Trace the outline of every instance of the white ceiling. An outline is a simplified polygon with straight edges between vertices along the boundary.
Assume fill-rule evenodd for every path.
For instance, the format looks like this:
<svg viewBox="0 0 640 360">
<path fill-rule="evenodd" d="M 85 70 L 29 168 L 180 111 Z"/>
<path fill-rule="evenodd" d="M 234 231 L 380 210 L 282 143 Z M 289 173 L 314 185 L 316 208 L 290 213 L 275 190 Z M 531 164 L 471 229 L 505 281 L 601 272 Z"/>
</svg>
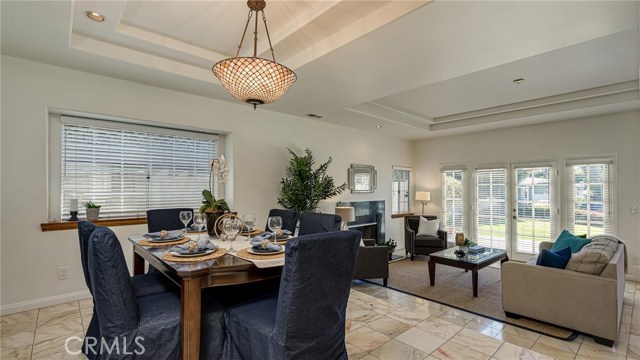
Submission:
<svg viewBox="0 0 640 360">
<path fill-rule="evenodd" d="M 639 53 L 639 1 L 380 1 L 339 0 L 333 1 L 267 1 L 266 17 L 277 60 L 297 72 L 298 80 L 281 100 L 259 108 L 300 116 L 310 113 L 323 115 L 322 121 L 412 139 L 416 139 L 564 119 L 640 108 L 638 92 Z M 235 54 L 249 12 L 244 1 L 3 1 L 1 5 L 1 53 L 234 102 L 210 71 L 214 63 Z M 269 58 L 264 28 L 259 24 L 258 55 Z M 98 11 L 107 17 L 104 23 L 94 23 L 83 14 L 88 10 Z M 240 54 L 252 55 L 252 31 L 250 26 Z M 526 78 L 522 85 L 511 83 L 515 78 Z"/>
</svg>

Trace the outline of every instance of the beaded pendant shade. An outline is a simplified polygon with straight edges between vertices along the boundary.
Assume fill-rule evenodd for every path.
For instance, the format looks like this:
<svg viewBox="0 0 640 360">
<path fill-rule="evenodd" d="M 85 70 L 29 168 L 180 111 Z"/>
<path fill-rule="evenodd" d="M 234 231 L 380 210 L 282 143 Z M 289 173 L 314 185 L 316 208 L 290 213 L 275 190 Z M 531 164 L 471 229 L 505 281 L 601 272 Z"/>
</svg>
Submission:
<svg viewBox="0 0 640 360">
<path fill-rule="evenodd" d="M 253 105 L 255 110 L 257 105 L 267 104 L 275 101 L 282 97 L 297 78 L 296 74 L 290 69 L 276 62 L 273 48 L 271 43 L 264 13 L 264 8 L 266 4 L 264 0 L 250 0 L 246 3 L 251 10 L 235 57 L 220 61 L 213 66 L 212 71 L 229 93 L 239 100 Z M 262 17 L 273 61 L 257 57 L 258 12 L 262 13 Z M 255 12 L 254 51 L 253 57 L 238 57 L 248 27 Z"/>
</svg>

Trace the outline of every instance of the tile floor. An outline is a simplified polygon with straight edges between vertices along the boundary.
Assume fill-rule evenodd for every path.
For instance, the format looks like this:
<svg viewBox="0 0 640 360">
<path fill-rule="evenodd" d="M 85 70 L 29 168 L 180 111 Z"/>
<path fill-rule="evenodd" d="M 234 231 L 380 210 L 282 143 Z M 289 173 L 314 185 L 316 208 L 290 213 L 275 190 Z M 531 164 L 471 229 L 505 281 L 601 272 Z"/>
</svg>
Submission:
<svg viewBox="0 0 640 360">
<path fill-rule="evenodd" d="M 350 359 L 375 360 L 404 360 L 417 359 L 438 360 L 459 359 L 480 360 L 484 359 L 499 360 L 524 359 L 536 360 L 557 358 L 581 360 L 598 359 L 640 359 L 640 306 L 634 307 L 636 303 L 640 305 L 640 284 L 627 282 L 621 330 L 615 347 L 609 348 L 596 344 L 591 337 L 580 337 L 570 342 L 555 339 L 488 319 L 379 286 L 356 281 L 353 286 L 347 311 L 347 349 Z M 66 353 L 64 345 L 66 339 L 71 336 L 82 337 L 92 315 L 92 300 L 82 300 L 0 317 L 1 339 L 0 358 L 4 360 L 15 359 L 57 359 L 83 359 L 84 355 L 71 355 Z M 79 342 L 70 342 L 71 347 L 75 350 L 79 346 Z"/>
</svg>

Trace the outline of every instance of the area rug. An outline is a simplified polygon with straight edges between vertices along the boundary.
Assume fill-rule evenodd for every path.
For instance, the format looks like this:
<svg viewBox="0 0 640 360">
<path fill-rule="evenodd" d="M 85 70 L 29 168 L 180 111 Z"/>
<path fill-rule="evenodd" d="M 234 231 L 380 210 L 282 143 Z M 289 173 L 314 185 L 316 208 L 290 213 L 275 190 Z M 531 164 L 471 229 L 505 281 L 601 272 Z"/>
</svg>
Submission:
<svg viewBox="0 0 640 360">
<path fill-rule="evenodd" d="M 406 293 L 505 323 L 563 340 L 573 340 L 578 334 L 574 331 L 526 318 L 515 319 L 507 318 L 502 310 L 501 295 L 501 280 L 500 269 L 492 267 L 483 268 L 478 273 L 478 297 L 474 298 L 472 292 L 472 273 L 460 269 L 438 264 L 436 270 L 435 286 L 429 286 L 428 257 L 419 255 L 413 262 L 408 259 L 393 262 L 389 264 L 390 273 L 387 287 Z M 370 280 L 374 284 L 382 285 L 381 280 Z"/>
</svg>

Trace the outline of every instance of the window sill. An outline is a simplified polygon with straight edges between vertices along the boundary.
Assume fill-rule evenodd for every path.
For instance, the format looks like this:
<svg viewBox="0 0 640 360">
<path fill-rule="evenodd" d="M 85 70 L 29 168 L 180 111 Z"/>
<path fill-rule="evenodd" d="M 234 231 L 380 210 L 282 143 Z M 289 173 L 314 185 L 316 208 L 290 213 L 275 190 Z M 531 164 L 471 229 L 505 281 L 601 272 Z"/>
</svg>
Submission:
<svg viewBox="0 0 640 360">
<path fill-rule="evenodd" d="M 92 222 L 97 225 L 113 227 L 116 226 L 127 226 L 132 225 L 147 224 L 147 220 L 146 217 L 141 217 L 139 218 L 121 218 L 101 219 L 93 221 Z M 73 221 L 63 221 L 61 222 L 53 222 L 41 223 L 41 232 L 49 231 L 72 230 L 77 229 L 77 222 Z"/>
</svg>

